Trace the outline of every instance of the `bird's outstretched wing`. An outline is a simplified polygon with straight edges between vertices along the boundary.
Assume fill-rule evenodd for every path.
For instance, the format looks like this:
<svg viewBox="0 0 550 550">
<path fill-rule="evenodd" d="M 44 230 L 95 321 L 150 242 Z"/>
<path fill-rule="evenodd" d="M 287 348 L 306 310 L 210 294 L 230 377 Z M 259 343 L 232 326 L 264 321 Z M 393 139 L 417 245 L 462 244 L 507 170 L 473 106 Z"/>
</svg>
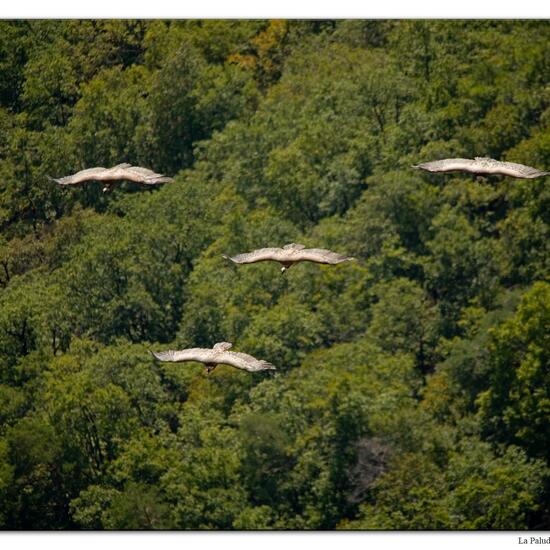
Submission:
<svg viewBox="0 0 550 550">
<path fill-rule="evenodd" d="M 224 364 L 250 372 L 257 372 L 263 370 L 276 370 L 275 366 L 267 361 L 259 360 L 248 354 L 240 352 L 235 352 L 227 351 L 220 354 L 216 359 L 219 364 Z"/>
<path fill-rule="evenodd" d="M 97 181 L 108 170 L 102 167 L 93 168 L 82 170 L 72 175 L 60 178 L 48 178 L 54 181 L 61 185 L 77 185 L 89 182 L 90 181 Z"/>
<path fill-rule="evenodd" d="M 493 174 L 498 174 L 518 178 L 532 179 L 535 178 L 550 175 L 550 172 L 546 172 L 539 169 L 518 163 L 499 161 L 483 157 L 476 157 L 475 160 L 478 165 L 488 173 Z"/>
<path fill-rule="evenodd" d="M 129 167 L 128 170 L 130 173 L 135 174 L 139 178 L 141 178 L 140 183 L 147 185 L 155 185 L 163 183 L 168 183 L 173 181 L 173 178 L 160 174 L 156 173 L 152 170 L 146 168 L 140 167 Z"/>
<path fill-rule="evenodd" d="M 453 158 L 421 163 L 412 167 L 432 172 L 445 172 L 464 171 L 472 173 L 475 173 L 476 164 L 475 160 L 459 158 Z"/>
<path fill-rule="evenodd" d="M 163 174 L 159 174 L 147 168 L 132 166 L 128 164 L 122 164 L 116 166 L 109 170 L 109 178 L 115 180 L 126 180 L 146 185 L 155 185 L 163 183 L 167 183 L 173 181 L 172 178 L 164 176 Z"/>
<path fill-rule="evenodd" d="M 264 248 L 245 253 L 234 256 L 228 256 L 224 255 L 223 257 L 230 260 L 235 263 L 240 264 L 246 264 L 264 261 L 277 261 L 284 260 L 286 256 L 285 251 L 280 248 Z"/>
<path fill-rule="evenodd" d="M 171 350 L 160 352 L 151 352 L 154 357 L 163 362 L 180 362 L 193 361 L 205 363 L 205 362 L 209 362 L 212 356 L 212 350 L 201 348 L 188 348 L 190 349 L 178 350 Z"/>
<path fill-rule="evenodd" d="M 325 249 L 303 249 L 294 256 L 299 260 L 327 264 L 338 264 L 347 261 L 355 260 L 354 257 L 344 255 Z"/>
</svg>

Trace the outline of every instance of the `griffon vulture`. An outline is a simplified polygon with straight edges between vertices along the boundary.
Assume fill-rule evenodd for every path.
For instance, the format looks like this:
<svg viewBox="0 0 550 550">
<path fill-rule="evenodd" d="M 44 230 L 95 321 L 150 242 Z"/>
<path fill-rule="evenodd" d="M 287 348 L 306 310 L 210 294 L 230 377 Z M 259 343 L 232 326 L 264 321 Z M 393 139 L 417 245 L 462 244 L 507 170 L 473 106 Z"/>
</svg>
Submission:
<svg viewBox="0 0 550 550">
<path fill-rule="evenodd" d="M 228 351 L 233 345 L 227 342 L 222 342 L 214 345 L 213 349 L 203 348 L 191 348 L 178 351 L 171 350 L 157 353 L 151 352 L 154 357 L 163 362 L 184 362 L 191 361 L 203 363 L 208 374 L 219 364 L 224 364 L 251 372 L 255 372 L 265 370 L 276 370 L 276 367 L 267 361 L 259 360 L 248 354 L 239 352 Z"/>
<path fill-rule="evenodd" d="M 265 248 L 256 250 L 252 252 L 230 257 L 224 255 L 223 257 L 237 264 L 246 264 L 264 261 L 276 261 L 282 264 L 281 272 L 283 273 L 294 264 L 303 261 L 307 261 L 325 264 L 338 264 L 346 261 L 355 260 L 355 258 L 349 256 L 345 256 L 326 249 L 307 249 L 304 245 L 293 243 L 285 245 L 283 248 Z"/>
<path fill-rule="evenodd" d="M 103 192 L 110 191 L 115 181 L 126 180 L 145 185 L 155 185 L 172 182 L 172 178 L 156 173 L 149 169 L 135 166 L 125 163 L 114 166 L 115 167 L 108 169 L 99 167 L 82 170 L 70 176 L 59 178 L 48 178 L 63 186 L 74 185 L 78 185 L 93 181 L 100 181 L 105 183 Z"/>
<path fill-rule="evenodd" d="M 422 169 L 431 172 L 447 172 L 462 171 L 482 176 L 487 175 L 502 175 L 517 178 L 526 178 L 530 179 L 550 175 L 550 172 L 543 171 L 518 163 L 498 161 L 487 157 L 476 157 L 472 160 L 459 158 L 440 160 L 413 165 L 414 168 Z"/>
</svg>

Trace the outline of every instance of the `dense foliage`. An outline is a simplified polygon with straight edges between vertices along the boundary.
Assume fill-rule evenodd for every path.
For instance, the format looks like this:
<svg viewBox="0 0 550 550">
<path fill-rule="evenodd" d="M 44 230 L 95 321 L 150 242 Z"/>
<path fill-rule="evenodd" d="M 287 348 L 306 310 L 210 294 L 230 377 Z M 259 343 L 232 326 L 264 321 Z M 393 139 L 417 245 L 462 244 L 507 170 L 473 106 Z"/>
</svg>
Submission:
<svg viewBox="0 0 550 550">
<path fill-rule="evenodd" d="M 5 529 L 550 529 L 550 179 L 522 180 L 419 173 L 410 164 L 452 156 L 488 156 L 550 169 L 550 23 L 546 21 L 35 21 L 0 21 L 0 525 Z M 156 364 L 147 350 L 209 346 L 221 341 L 276 364 L 278 371 L 252 374 L 221 366 L 208 376 L 198 364 Z M 99 184 L 64 190 L 48 179 L 93 166 L 130 162 L 175 176 L 175 183 L 145 191 L 127 183 L 104 195 Z M 292 241 L 354 255 L 359 261 L 332 267 L 301 263 L 282 276 L 277 265 L 234 266 L 221 257 L 266 246 L 281 246 Z"/>
</svg>

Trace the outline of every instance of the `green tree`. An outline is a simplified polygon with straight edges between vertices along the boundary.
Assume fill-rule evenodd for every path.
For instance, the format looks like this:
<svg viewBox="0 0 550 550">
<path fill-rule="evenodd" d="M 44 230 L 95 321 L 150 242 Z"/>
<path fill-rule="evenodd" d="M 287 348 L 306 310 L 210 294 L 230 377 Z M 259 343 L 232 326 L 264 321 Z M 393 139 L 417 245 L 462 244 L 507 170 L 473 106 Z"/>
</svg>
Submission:
<svg viewBox="0 0 550 550">
<path fill-rule="evenodd" d="M 479 396 L 478 401 L 480 417 L 486 434 L 495 439 L 519 445 L 531 455 L 548 459 L 548 450 L 545 442 L 548 438 L 548 421 L 550 401 L 547 367 L 548 363 L 550 312 L 549 305 L 550 285 L 544 282 L 537 282 L 523 296 L 515 315 L 491 333 L 489 348 L 490 352 L 487 358 L 489 369 L 489 388 Z"/>
</svg>

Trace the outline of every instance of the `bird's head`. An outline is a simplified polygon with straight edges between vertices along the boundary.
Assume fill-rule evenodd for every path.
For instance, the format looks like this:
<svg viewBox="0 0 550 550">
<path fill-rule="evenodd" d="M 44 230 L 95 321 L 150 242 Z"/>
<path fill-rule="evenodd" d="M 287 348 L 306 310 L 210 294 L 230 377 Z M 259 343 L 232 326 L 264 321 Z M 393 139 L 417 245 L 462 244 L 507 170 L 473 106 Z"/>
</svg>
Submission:
<svg viewBox="0 0 550 550">
<path fill-rule="evenodd" d="M 284 274 L 285 272 L 288 268 L 283 266 L 281 269 L 281 274 Z"/>
</svg>

